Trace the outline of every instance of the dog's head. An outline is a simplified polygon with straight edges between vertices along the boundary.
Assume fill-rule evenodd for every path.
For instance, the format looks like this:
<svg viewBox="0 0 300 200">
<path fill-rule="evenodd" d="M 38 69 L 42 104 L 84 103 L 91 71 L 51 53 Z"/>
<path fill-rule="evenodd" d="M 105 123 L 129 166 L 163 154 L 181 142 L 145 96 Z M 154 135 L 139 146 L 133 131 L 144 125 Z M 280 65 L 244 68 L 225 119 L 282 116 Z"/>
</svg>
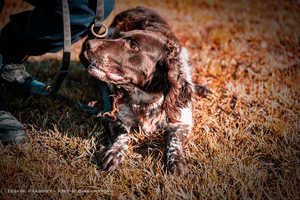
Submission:
<svg viewBox="0 0 300 200">
<path fill-rule="evenodd" d="M 87 55 L 91 63 L 91 64 L 88 70 L 94 76 L 100 80 L 118 85 L 129 84 L 142 88 L 146 85 L 148 81 L 151 81 L 155 73 L 159 73 L 159 70 L 156 66 L 158 61 L 162 58 L 164 51 L 164 40 L 156 34 L 150 34 L 145 31 L 131 31 L 122 33 L 121 38 L 110 40 L 87 40 Z"/>
<path fill-rule="evenodd" d="M 181 48 L 179 43 L 159 33 L 141 30 L 136 30 L 122 33 L 120 38 L 108 40 L 87 40 L 87 55 L 91 64 L 88 69 L 89 73 L 100 80 L 116 85 L 116 88 L 126 90 L 129 92 L 136 90 L 146 93 L 157 94 L 165 95 L 165 110 L 168 117 L 171 121 L 176 121 L 180 115 L 180 108 L 188 106 L 188 103 L 191 101 L 193 90 L 187 75 L 182 66 L 181 55 Z"/>
</svg>

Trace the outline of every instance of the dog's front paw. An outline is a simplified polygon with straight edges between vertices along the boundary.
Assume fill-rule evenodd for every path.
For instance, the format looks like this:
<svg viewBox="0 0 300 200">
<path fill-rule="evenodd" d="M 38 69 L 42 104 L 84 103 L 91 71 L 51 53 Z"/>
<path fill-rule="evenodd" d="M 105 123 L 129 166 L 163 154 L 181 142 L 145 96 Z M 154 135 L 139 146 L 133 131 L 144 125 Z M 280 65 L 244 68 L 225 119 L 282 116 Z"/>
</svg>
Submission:
<svg viewBox="0 0 300 200">
<path fill-rule="evenodd" d="M 188 172 L 189 171 L 188 166 L 185 160 L 183 155 L 179 153 L 180 154 L 172 154 L 168 156 L 167 161 L 167 170 L 173 174 L 178 174 L 176 175 L 182 176 L 186 175 Z"/>
<path fill-rule="evenodd" d="M 100 159 L 103 165 L 103 168 L 104 170 L 113 171 L 119 166 L 123 163 L 128 152 L 128 151 L 126 148 L 118 146 L 112 146 L 112 147 L 104 149 L 101 153 L 100 155 Z"/>
</svg>

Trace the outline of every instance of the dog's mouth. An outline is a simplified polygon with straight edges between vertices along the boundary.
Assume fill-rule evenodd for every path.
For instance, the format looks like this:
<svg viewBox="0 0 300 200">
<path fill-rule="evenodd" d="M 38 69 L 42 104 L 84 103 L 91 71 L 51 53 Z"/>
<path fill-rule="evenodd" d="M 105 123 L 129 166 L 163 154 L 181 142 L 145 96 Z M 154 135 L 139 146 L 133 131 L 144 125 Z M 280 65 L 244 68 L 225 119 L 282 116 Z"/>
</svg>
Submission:
<svg viewBox="0 0 300 200">
<path fill-rule="evenodd" d="M 109 72 L 101 69 L 91 64 L 90 64 L 88 68 L 88 72 L 92 75 L 99 79 L 103 81 L 109 81 L 107 82 L 114 81 L 120 81 L 124 79 L 124 78 L 123 74 L 115 72 Z"/>
</svg>

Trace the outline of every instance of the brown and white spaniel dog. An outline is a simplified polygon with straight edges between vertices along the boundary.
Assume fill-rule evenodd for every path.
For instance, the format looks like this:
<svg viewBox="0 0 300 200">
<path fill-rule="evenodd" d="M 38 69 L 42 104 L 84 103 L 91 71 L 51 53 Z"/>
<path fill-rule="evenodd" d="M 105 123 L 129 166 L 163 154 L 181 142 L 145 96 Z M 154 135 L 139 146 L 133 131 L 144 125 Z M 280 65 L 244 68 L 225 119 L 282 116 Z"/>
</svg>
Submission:
<svg viewBox="0 0 300 200">
<path fill-rule="evenodd" d="M 105 149 L 101 154 L 100 158 L 104 168 L 110 171 L 115 170 L 124 160 L 128 152 L 129 134 L 133 128 L 142 127 L 143 131 L 150 133 L 164 129 L 167 133 L 167 170 L 178 175 L 185 175 L 188 171 L 188 167 L 184 157 L 183 149 L 190 135 L 193 123 L 192 118 L 192 104 L 195 94 L 195 90 L 191 78 L 192 68 L 189 63 L 188 54 L 186 48 L 182 47 L 180 41 L 172 31 L 166 20 L 155 11 L 142 7 L 132 8 L 117 15 L 109 28 L 112 36 L 108 39 L 87 40 L 86 45 L 86 55 L 90 61 L 90 65 L 87 70 L 91 75 L 108 84 L 114 98 L 114 109 L 110 115 L 116 119 L 109 124 L 111 136 L 113 142 L 111 147 Z"/>
</svg>

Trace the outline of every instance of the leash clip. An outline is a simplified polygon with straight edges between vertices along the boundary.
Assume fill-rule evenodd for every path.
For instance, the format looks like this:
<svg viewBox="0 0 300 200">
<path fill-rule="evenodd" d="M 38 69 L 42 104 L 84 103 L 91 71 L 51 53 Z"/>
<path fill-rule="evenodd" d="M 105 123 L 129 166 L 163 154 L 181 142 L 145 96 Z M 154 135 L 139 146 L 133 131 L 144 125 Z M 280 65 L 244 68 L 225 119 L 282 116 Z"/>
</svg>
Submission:
<svg viewBox="0 0 300 200">
<path fill-rule="evenodd" d="M 106 25 L 102 23 L 101 24 L 99 31 L 100 31 L 101 27 L 101 26 L 105 28 L 105 32 L 102 34 L 101 35 L 96 33 L 94 29 L 95 28 L 95 24 L 92 24 L 91 29 L 92 34 L 96 37 L 99 38 L 105 38 L 106 37 L 108 33 L 108 29 Z"/>
</svg>

